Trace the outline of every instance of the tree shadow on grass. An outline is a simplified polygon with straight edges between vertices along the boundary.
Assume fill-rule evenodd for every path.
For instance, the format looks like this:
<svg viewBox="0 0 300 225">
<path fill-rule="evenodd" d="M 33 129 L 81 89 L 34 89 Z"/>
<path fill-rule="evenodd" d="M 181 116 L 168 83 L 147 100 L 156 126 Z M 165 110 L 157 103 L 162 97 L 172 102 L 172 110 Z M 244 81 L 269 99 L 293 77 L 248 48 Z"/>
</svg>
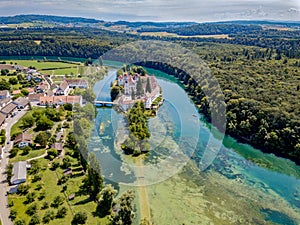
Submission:
<svg viewBox="0 0 300 225">
<path fill-rule="evenodd" d="M 90 197 L 88 197 L 85 199 L 77 202 L 73 205 L 83 205 L 88 203 L 92 201 Z"/>
</svg>

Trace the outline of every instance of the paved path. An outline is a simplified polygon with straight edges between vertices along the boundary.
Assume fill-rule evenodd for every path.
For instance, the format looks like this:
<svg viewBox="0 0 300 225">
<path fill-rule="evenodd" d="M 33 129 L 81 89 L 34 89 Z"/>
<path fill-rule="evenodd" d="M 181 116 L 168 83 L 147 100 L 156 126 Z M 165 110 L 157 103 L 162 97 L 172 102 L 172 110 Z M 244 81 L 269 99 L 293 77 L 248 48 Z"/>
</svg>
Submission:
<svg viewBox="0 0 300 225">
<path fill-rule="evenodd" d="M 27 111 L 25 110 L 21 110 L 23 111 L 18 111 L 18 114 L 12 118 L 7 118 L 5 124 L 0 128 L 6 130 L 6 142 L 4 148 L 3 157 L 0 162 L 0 218 L 2 222 L 3 225 L 13 225 L 13 223 L 10 219 L 9 217 L 10 211 L 8 205 L 8 201 L 7 194 L 6 194 L 9 189 L 8 183 L 6 181 L 6 174 L 5 174 L 9 159 L 9 152 L 12 147 L 13 147 L 13 143 L 10 140 L 10 135 L 11 127 L 23 116 L 24 116 Z"/>
<path fill-rule="evenodd" d="M 141 219 L 146 219 L 149 221 L 151 221 L 151 217 L 149 203 L 147 189 L 145 183 L 144 185 L 144 180 L 143 161 L 142 156 L 139 156 L 137 159 L 136 163 L 137 167 L 137 180 L 138 184 L 137 191 L 138 189 L 139 199 L 140 215 Z"/>
</svg>

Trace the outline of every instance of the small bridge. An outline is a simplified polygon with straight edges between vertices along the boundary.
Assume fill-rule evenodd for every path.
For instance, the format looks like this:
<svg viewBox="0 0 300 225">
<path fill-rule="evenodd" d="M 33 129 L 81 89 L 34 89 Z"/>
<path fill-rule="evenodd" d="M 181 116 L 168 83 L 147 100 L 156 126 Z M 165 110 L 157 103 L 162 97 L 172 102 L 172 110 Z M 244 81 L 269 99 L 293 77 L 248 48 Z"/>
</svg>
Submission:
<svg viewBox="0 0 300 225">
<path fill-rule="evenodd" d="M 110 107 L 114 105 L 118 105 L 118 103 L 109 101 L 94 101 L 94 105 L 100 107 Z"/>
</svg>

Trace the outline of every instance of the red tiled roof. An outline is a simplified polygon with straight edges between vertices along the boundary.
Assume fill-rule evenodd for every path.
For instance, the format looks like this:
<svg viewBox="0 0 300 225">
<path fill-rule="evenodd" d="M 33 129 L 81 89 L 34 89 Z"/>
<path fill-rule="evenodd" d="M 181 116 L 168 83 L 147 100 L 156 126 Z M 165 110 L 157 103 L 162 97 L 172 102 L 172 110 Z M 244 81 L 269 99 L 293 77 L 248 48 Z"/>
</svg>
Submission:
<svg viewBox="0 0 300 225">
<path fill-rule="evenodd" d="M 0 96 L 8 96 L 9 95 L 9 91 L 7 90 L 3 90 L 1 91 L 0 92 Z"/>
</svg>

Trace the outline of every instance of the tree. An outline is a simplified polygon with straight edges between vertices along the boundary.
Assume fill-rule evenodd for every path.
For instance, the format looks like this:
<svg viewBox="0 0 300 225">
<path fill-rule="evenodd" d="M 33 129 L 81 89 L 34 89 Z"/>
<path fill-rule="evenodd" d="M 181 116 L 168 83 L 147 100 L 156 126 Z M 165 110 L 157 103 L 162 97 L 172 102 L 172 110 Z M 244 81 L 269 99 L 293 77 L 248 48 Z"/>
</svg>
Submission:
<svg viewBox="0 0 300 225">
<path fill-rule="evenodd" d="M 34 215 L 37 211 L 37 205 L 38 204 L 34 203 L 33 204 L 29 206 L 26 210 L 26 214 L 30 216 Z"/>
<path fill-rule="evenodd" d="M 73 105 L 70 103 L 66 103 L 68 104 L 64 104 L 64 109 L 68 111 L 72 111 L 73 109 Z"/>
<path fill-rule="evenodd" d="M 31 192 L 27 194 L 26 197 L 26 203 L 32 203 L 35 199 L 35 195 L 36 197 L 35 192 Z"/>
<path fill-rule="evenodd" d="M 35 139 L 35 143 L 39 144 L 42 147 L 46 147 L 48 143 L 48 139 L 50 138 L 50 133 L 46 132 L 39 132 L 39 134 L 37 135 Z"/>
<path fill-rule="evenodd" d="M 14 77 L 10 77 L 12 78 L 9 78 L 9 82 L 11 85 L 15 85 L 18 84 L 18 79 Z"/>
<path fill-rule="evenodd" d="M 41 220 L 38 214 L 34 214 L 31 218 L 30 223 L 29 221 L 29 225 L 33 225 L 40 224 Z"/>
<path fill-rule="evenodd" d="M 24 128 L 31 127 L 34 125 L 35 120 L 33 116 L 29 114 L 25 115 L 22 119 L 23 126 Z"/>
<path fill-rule="evenodd" d="M 44 224 L 48 223 L 55 218 L 55 215 L 53 210 L 50 210 L 46 211 L 42 220 Z"/>
<path fill-rule="evenodd" d="M 114 198 L 117 193 L 117 192 L 110 184 L 105 187 L 104 187 L 100 193 L 100 197 L 101 196 L 98 201 L 98 205 L 96 210 L 99 215 L 103 217 L 110 214 Z"/>
<path fill-rule="evenodd" d="M 17 211 L 15 209 L 11 209 L 10 211 L 9 218 L 11 218 L 12 220 L 16 220 L 15 219 L 17 216 Z"/>
<path fill-rule="evenodd" d="M 24 146 L 22 149 L 23 153 L 22 151 L 22 155 L 26 155 L 30 153 L 29 152 L 33 149 L 29 146 Z"/>
<path fill-rule="evenodd" d="M 72 224 L 85 224 L 87 219 L 87 215 L 86 212 L 77 212 L 74 216 L 72 222 Z"/>
<path fill-rule="evenodd" d="M 10 83 L 3 79 L 0 81 L 0 90 L 9 90 L 11 85 L 10 84 Z"/>
<path fill-rule="evenodd" d="M 54 158 L 58 156 L 58 152 L 57 149 L 52 148 L 50 149 L 49 149 L 47 153 L 49 154 L 47 155 Z"/>
<path fill-rule="evenodd" d="M 120 87 L 118 86 L 113 86 L 111 89 L 110 94 L 112 102 L 113 101 L 117 98 L 120 93 Z"/>
<path fill-rule="evenodd" d="M 63 206 L 59 208 L 56 215 L 57 218 L 64 218 L 67 214 L 67 208 L 64 206 Z"/>
<path fill-rule="evenodd" d="M 137 84 L 136 92 L 137 96 L 142 96 L 144 93 L 142 82 L 142 81 L 139 77 Z"/>
<path fill-rule="evenodd" d="M 13 158 L 18 154 L 19 148 L 15 147 L 12 149 L 11 149 L 9 153 L 10 153 L 9 157 L 12 158 Z"/>
<path fill-rule="evenodd" d="M 91 199 L 96 199 L 97 195 L 99 194 L 103 187 L 104 180 L 101 173 L 101 167 L 99 162 L 94 153 L 91 153 L 89 157 L 88 177 L 87 182 L 88 180 L 88 186 L 90 190 L 90 195 Z"/>
<path fill-rule="evenodd" d="M 6 171 L 7 182 L 11 183 L 10 182 L 10 180 L 13 174 L 12 169 L 13 171 L 13 164 L 9 163 L 7 166 Z"/>
<path fill-rule="evenodd" d="M 62 205 L 64 202 L 64 197 L 63 197 L 59 195 L 57 196 L 56 196 L 51 204 L 51 207 L 58 208 L 58 206 Z"/>
<path fill-rule="evenodd" d="M 128 190 L 120 196 L 119 200 L 118 198 L 119 209 L 118 213 L 114 219 L 113 224 L 131 225 L 133 223 L 134 215 L 133 211 L 134 209 L 134 202 L 133 204 L 134 198 L 134 193 L 132 190 Z"/>
<path fill-rule="evenodd" d="M 146 86 L 146 92 L 151 93 L 152 92 L 151 88 L 150 79 L 148 76 Z"/>
<path fill-rule="evenodd" d="M 26 89 L 22 89 L 21 92 L 24 96 L 28 96 L 29 95 L 29 91 Z"/>
<path fill-rule="evenodd" d="M 1 69 L 1 74 L 2 76 L 6 76 L 9 72 L 9 70 L 7 69 Z"/>
<path fill-rule="evenodd" d="M 19 185 L 18 188 L 18 194 L 19 192 L 22 196 L 23 193 L 23 195 L 28 193 L 29 187 L 29 185 L 24 183 L 23 183 Z"/>
<path fill-rule="evenodd" d="M 15 223 L 15 225 L 26 225 L 26 221 L 22 219 L 21 220 L 17 220 Z"/>
<path fill-rule="evenodd" d="M 53 126 L 53 122 L 46 117 L 47 116 L 42 115 L 38 120 L 36 124 L 36 128 L 38 131 L 43 130 L 47 130 L 52 128 Z"/>
</svg>

